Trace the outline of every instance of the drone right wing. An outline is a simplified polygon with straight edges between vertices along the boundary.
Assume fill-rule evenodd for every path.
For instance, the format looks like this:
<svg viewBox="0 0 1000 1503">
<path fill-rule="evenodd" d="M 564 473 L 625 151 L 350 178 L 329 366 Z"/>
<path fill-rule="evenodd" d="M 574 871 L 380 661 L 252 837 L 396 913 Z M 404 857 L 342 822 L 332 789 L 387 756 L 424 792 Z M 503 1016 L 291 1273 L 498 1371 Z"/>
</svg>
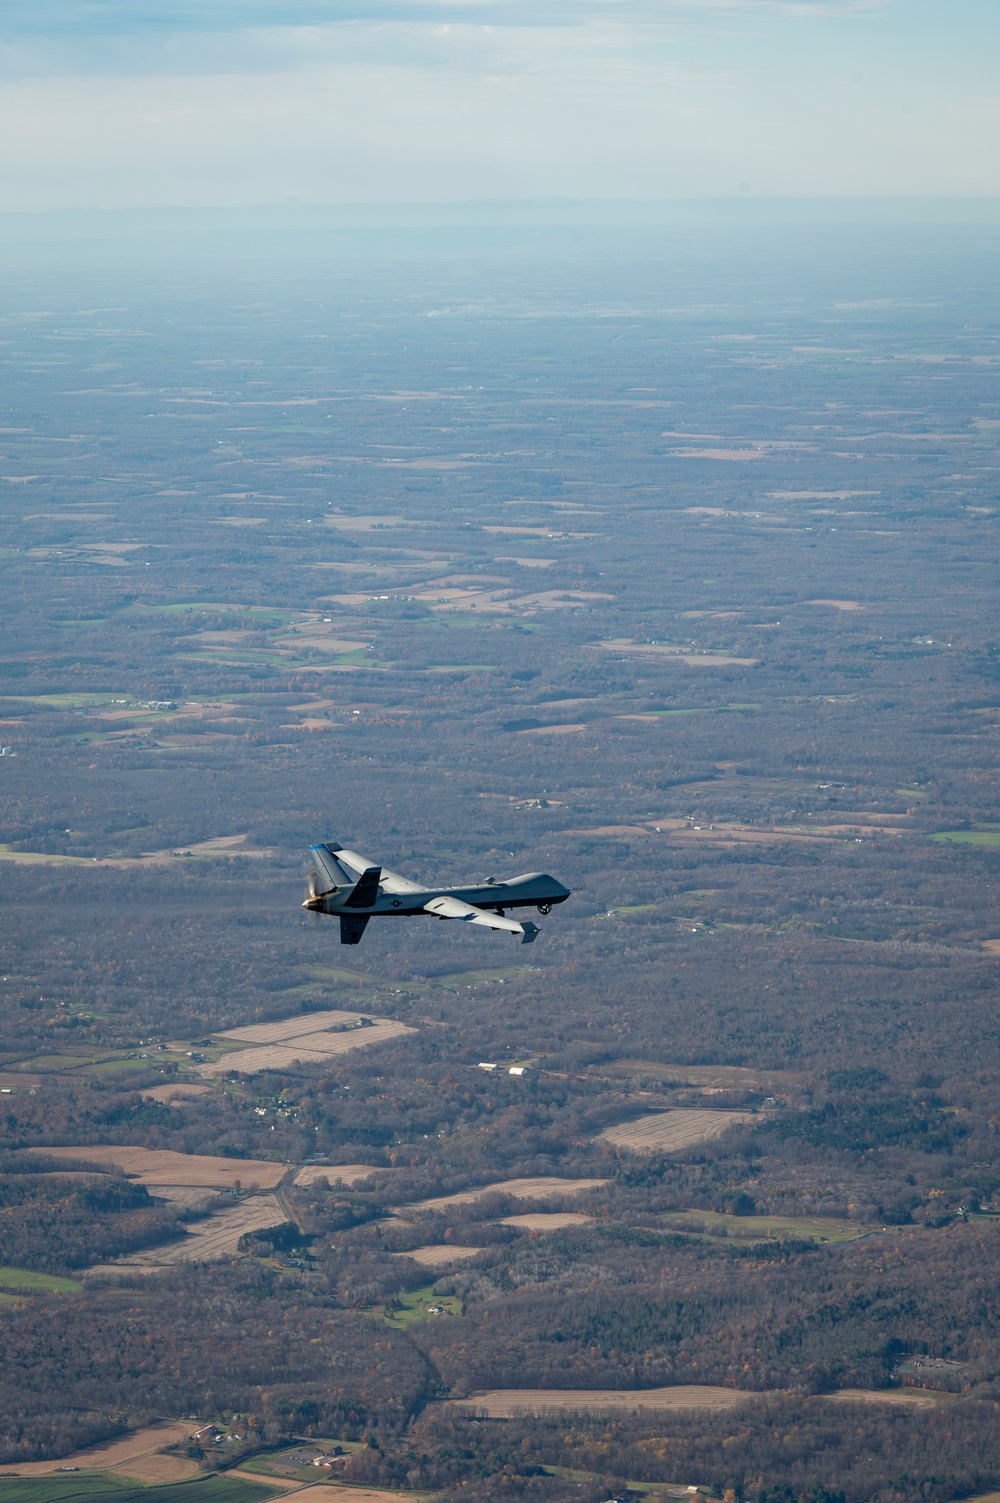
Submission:
<svg viewBox="0 0 1000 1503">
<path fill-rule="evenodd" d="M 531 943 L 538 932 L 537 926 L 529 922 L 516 922 L 491 911 L 483 911 L 452 896 L 443 895 L 433 898 L 423 905 L 426 911 L 441 919 L 454 919 L 522 936 L 522 943 Z"/>
</svg>

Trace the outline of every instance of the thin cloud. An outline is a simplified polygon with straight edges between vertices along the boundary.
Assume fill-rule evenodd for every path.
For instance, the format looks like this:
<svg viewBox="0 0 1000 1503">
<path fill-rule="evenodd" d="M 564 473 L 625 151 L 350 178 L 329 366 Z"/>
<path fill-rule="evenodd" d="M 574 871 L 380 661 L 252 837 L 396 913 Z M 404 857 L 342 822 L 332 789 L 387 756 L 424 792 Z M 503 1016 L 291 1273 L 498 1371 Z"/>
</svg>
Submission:
<svg viewBox="0 0 1000 1503">
<path fill-rule="evenodd" d="M 14 0 L 6 5 L 0 35 L 5 38 L 29 36 L 57 38 L 146 33 L 217 32 L 333 25 L 354 22 L 460 23 L 499 26 L 576 26 L 599 18 L 648 24 L 682 15 L 724 16 L 756 13 L 800 18 L 861 15 L 887 9 L 893 0 L 279 0 L 159 0 L 149 4 L 129 0 Z"/>
</svg>

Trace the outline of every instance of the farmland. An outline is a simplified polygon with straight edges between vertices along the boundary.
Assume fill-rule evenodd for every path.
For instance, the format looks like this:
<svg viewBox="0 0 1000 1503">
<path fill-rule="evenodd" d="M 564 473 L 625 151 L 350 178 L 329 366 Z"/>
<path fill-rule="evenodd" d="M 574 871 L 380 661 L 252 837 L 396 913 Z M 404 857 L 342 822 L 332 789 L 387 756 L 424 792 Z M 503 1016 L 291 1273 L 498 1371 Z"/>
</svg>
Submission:
<svg viewBox="0 0 1000 1503">
<path fill-rule="evenodd" d="M 466 1399 L 450 1401 L 450 1406 L 464 1409 L 490 1419 L 500 1419 L 525 1414 L 571 1414 L 585 1412 L 602 1413 L 649 1410 L 660 1412 L 683 1412 L 691 1410 L 722 1412 L 745 1405 L 762 1396 L 725 1388 L 693 1385 L 646 1390 L 548 1390 L 516 1389 L 487 1391 L 470 1394 Z"/>
<path fill-rule="evenodd" d="M 128 1479 L 149 1485 L 190 1480 L 198 1474 L 198 1467 L 190 1459 L 160 1454 L 166 1448 L 186 1439 L 198 1425 L 188 1421 L 161 1424 L 142 1428 L 120 1439 L 73 1453 L 56 1461 L 22 1462 L 13 1468 L 0 1465 L 0 1477 L 15 1475 L 26 1478 L 49 1476 L 66 1467 Z"/>
<path fill-rule="evenodd" d="M 599 1140 L 634 1153 L 671 1153 L 717 1138 L 734 1125 L 753 1121 L 753 1114 L 737 1111 L 684 1109 L 650 1114 L 605 1130 L 599 1136 Z"/>
<path fill-rule="evenodd" d="M 220 215 L 185 252 L 183 216 L 123 229 L 116 260 L 95 263 L 85 215 L 55 243 L 49 216 L 10 216 L 0 251 L 0 362 L 7 376 L 0 481 L 0 1244 L 0 1457 L 47 1466 L 127 1440 L 158 1416 L 202 1415 L 233 1439 L 180 1442 L 180 1503 L 236 1501 L 247 1463 L 309 1437 L 343 1445 L 343 1490 L 483 1503 L 601 1503 L 638 1477 L 651 1489 L 710 1487 L 751 1503 L 945 1503 L 1000 1487 L 1000 1319 L 992 1293 L 1000 1270 L 1000 977 L 997 578 L 995 225 L 967 225 L 957 199 L 939 216 L 797 204 L 780 226 L 677 205 L 661 227 L 356 232 L 303 207 L 285 251 L 263 223 L 230 241 Z M 311 844 L 323 839 L 442 888 L 546 870 L 572 890 L 529 945 L 451 921 L 371 923 L 357 948 L 302 906 Z M 90 1485 L 76 1473 L 3 1480 L 66 1490 Z M 470 1394 L 499 1416 L 479 1424 Z"/>
<path fill-rule="evenodd" d="M 181 1153 L 172 1150 L 110 1145 L 88 1145 L 75 1147 L 49 1147 L 35 1151 L 49 1158 L 89 1163 L 99 1167 L 115 1165 L 151 1189 L 174 1186 L 199 1189 L 232 1189 L 239 1184 L 267 1189 L 275 1188 L 287 1171 L 288 1165 L 265 1160 L 236 1159 Z"/>
<path fill-rule="evenodd" d="M 519 1200 L 546 1200 L 551 1197 L 561 1198 L 572 1197 L 598 1189 L 608 1182 L 602 1179 L 588 1179 L 572 1180 L 551 1176 L 506 1180 L 398 1207 L 399 1213 L 438 1211 L 471 1204 L 490 1195 L 500 1195 Z"/>
</svg>

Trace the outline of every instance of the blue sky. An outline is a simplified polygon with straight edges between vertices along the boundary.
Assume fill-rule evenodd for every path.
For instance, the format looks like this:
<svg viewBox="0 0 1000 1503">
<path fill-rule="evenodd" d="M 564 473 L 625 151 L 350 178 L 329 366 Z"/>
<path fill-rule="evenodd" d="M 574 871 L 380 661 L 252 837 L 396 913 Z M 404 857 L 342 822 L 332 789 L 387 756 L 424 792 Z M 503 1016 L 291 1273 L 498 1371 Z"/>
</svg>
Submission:
<svg viewBox="0 0 1000 1503">
<path fill-rule="evenodd" d="M 0 15 L 0 209 L 461 201 L 486 198 L 949 197 L 1000 196 L 1000 0 L 280 0 L 6 0 Z"/>
</svg>

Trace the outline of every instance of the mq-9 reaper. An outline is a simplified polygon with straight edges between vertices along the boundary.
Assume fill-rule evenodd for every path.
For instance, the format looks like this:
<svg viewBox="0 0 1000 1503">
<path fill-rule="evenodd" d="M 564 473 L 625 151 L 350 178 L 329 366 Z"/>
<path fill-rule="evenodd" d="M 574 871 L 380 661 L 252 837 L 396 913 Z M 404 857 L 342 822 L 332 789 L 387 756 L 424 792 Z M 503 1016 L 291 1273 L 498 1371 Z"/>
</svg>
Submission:
<svg viewBox="0 0 1000 1503">
<path fill-rule="evenodd" d="M 505 916 L 506 910 L 532 907 L 544 915 L 571 895 L 569 890 L 550 875 L 539 873 L 519 875 L 503 881 L 491 878 L 481 885 L 462 888 L 426 888 L 370 861 L 353 851 L 331 842 L 310 847 L 315 865 L 309 876 L 308 895 L 302 906 L 310 911 L 340 917 L 341 944 L 358 944 L 371 917 L 420 915 L 460 921 L 520 936 L 522 943 L 532 943 L 540 931 L 530 920 L 513 921 Z"/>
</svg>

